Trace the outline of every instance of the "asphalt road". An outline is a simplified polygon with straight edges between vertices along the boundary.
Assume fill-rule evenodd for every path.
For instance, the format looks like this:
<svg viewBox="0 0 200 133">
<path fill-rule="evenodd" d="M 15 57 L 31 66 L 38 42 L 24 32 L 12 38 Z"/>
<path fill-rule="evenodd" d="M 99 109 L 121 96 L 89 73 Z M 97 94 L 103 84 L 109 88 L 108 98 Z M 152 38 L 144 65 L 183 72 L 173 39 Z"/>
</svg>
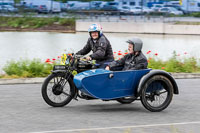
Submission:
<svg viewBox="0 0 200 133">
<path fill-rule="evenodd" d="M 0 133 L 31 133 L 35 132 L 42 133 L 64 133 L 68 132 L 77 133 L 132 133 L 132 132 L 137 133 L 199 133 L 200 129 L 200 79 L 176 79 L 177 83 L 179 87 L 180 95 L 174 95 L 172 102 L 168 108 L 161 112 L 152 113 L 146 110 L 142 105 L 140 101 L 136 101 L 132 104 L 124 105 L 120 104 L 115 101 L 111 101 L 107 102 L 99 100 L 89 100 L 91 101 L 82 100 L 76 101 L 74 100 L 66 106 L 61 108 L 54 108 L 47 105 L 42 99 L 40 90 L 41 88 L 41 84 L 26 84 L 4 85 L 0 85 Z"/>
</svg>

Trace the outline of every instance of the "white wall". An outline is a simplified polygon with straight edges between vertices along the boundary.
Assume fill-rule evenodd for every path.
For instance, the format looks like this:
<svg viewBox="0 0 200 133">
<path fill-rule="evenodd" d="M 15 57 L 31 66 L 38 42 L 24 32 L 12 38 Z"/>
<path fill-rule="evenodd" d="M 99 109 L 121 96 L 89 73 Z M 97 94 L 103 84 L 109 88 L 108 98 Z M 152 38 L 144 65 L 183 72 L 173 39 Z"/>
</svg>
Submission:
<svg viewBox="0 0 200 133">
<path fill-rule="evenodd" d="M 82 32 L 83 30 L 84 32 L 88 30 L 88 26 L 94 23 L 98 23 L 101 25 L 102 25 L 104 33 L 105 32 L 114 32 L 128 33 L 140 33 L 159 34 L 187 34 L 200 35 L 200 25 L 176 25 L 168 23 L 160 23 L 162 22 L 156 23 L 149 23 L 145 22 L 141 23 L 133 22 L 81 22 L 77 21 L 76 24 L 76 31 Z"/>
</svg>

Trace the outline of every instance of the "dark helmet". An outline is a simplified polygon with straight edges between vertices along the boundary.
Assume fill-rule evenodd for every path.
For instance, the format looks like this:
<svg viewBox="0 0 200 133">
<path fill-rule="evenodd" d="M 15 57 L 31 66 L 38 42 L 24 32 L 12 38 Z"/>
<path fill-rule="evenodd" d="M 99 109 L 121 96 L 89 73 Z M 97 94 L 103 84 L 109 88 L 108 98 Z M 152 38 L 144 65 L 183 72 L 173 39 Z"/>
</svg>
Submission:
<svg viewBox="0 0 200 133">
<path fill-rule="evenodd" d="M 128 39 L 127 43 L 132 44 L 133 44 L 134 48 L 133 46 L 133 50 L 137 52 L 137 51 L 141 51 L 142 49 L 143 43 L 141 39 L 137 38 L 133 38 L 129 40 Z"/>
</svg>

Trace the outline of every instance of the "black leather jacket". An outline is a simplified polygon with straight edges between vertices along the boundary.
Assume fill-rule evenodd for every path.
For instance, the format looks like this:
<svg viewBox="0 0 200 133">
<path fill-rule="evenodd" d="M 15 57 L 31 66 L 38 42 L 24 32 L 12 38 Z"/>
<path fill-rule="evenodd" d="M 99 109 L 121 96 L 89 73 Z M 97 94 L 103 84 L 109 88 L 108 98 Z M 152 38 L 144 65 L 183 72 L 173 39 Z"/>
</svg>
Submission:
<svg viewBox="0 0 200 133">
<path fill-rule="evenodd" d="M 92 49 L 93 53 L 93 54 L 90 55 L 91 58 L 95 60 L 96 60 L 97 63 L 100 63 L 108 61 L 113 61 L 114 59 L 113 55 L 113 51 L 110 43 L 107 38 L 103 35 L 96 41 L 96 44 L 91 37 L 88 39 L 87 43 L 84 47 L 84 48 L 77 52 L 76 54 L 80 55 L 84 55 L 88 54 Z"/>
<path fill-rule="evenodd" d="M 135 70 L 142 69 L 146 69 L 148 65 L 147 59 L 141 51 L 138 55 L 130 54 L 125 55 L 124 57 L 119 60 L 111 62 L 108 66 L 110 67 L 110 70 L 114 69 L 116 67 L 123 67 L 122 71 L 123 70 Z"/>
</svg>

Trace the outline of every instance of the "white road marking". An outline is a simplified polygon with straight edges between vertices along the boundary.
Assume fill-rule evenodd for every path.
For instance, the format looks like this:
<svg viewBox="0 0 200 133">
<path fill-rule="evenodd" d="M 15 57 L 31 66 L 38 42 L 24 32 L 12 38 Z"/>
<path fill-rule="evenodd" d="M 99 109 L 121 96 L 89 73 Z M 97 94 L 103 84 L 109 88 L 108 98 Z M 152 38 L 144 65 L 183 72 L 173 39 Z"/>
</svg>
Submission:
<svg viewBox="0 0 200 133">
<path fill-rule="evenodd" d="M 103 130 L 116 129 L 132 128 L 136 128 L 149 127 L 165 126 L 176 125 L 180 125 L 195 124 L 200 124 L 200 121 L 195 121 L 197 122 L 190 122 L 174 123 L 158 124 L 142 125 L 129 126 L 113 127 L 97 128 L 89 128 L 77 129 L 61 130 L 47 131 L 31 132 L 29 133 L 55 133 L 70 132 L 85 131 L 99 130 Z"/>
</svg>

